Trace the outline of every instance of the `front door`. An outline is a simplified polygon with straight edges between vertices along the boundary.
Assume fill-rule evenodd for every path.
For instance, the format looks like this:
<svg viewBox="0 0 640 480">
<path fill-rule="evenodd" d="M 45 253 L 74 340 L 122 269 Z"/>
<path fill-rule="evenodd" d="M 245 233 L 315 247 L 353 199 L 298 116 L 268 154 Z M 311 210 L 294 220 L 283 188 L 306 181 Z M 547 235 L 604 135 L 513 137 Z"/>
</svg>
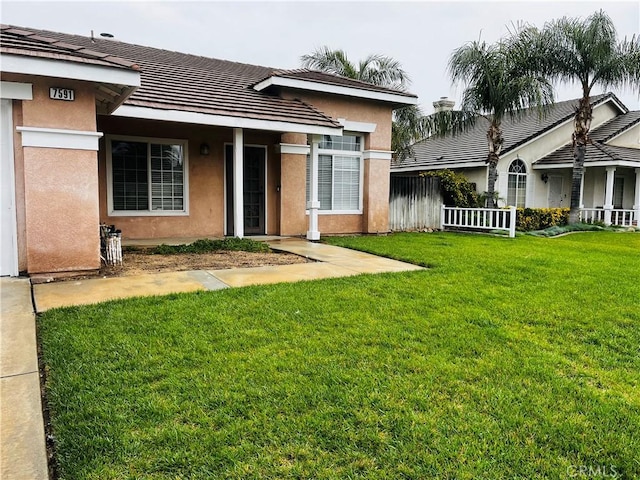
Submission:
<svg viewBox="0 0 640 480">
<path fill-rule="evenodd" d="M 548 208 L 557 208 L 561 207 L 563 198 L 563 176 L 549 176 L 548 197 Z"/>
<path fill-rule="evenodd" d="M 249 235 L 265 235 L 265 176 L 266 148 L 257 146 L 244 146 L 243 186 L 243 202 L 244 234 Z M 233 148 L 230 144 L 225 149 L 226 168 L 227 202 L 227 234 L 234 234 L 233 215 Z"/>
</svg>

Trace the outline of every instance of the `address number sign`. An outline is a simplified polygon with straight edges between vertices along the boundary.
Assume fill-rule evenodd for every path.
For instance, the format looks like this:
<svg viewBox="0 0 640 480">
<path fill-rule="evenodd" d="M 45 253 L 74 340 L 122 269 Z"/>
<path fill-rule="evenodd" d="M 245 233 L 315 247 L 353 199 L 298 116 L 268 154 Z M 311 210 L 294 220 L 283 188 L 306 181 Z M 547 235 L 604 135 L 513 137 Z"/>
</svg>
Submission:
<svg viewBox="0 0 640 480">
<path fill-rule="evenodd" d="M 75 93 L 73 89 L 54 87 L 50 87 L 50 99 L 69 101 L 75 101 Z"/>
</svg>

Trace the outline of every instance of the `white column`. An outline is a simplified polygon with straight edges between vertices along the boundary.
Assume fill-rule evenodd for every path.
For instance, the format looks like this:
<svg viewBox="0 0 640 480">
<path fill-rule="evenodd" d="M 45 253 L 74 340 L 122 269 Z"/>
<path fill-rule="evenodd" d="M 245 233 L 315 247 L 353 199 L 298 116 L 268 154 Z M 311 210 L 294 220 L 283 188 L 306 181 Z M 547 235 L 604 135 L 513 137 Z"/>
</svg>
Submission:
<svg viewBox="0 0 640 480">
<path fill-rule="evenodd" d="M 586 172 L 586 168 L 583 169 L 583 174 L 581 178 L 580 189 L 580 193 L 579 208 L 582 209 L 584 208 L 584 188 Z"/>
<path fill-rule="evenodd" d="M 606 183 L 605 188 L 604 221 L 605 225 L 611 225 L 611 211 L 613 208 L 613 195 L 614 183 L 616 167 L 606 167 Z"/>
<path fill-rule="evenodd" d="M 633 208 L 635 212 L 635 216 L 636 226 L 640 228 L 640 168 L 635 168 L 635 187 L 634 204 Z"/>
<path fill-rule="evenodd" d="M 318 227 L 318 211 L 320 204 L 318 197 L 319 163 L 318 152 L 320 136 L 312 135 L 310 144 L 310 200 L 307 204 L 307 208 L 309 212 L 309 229 L 307 232 L 307 240 L 320 240 L 320 233 Z"/>
<path fill-rule="evenodd" d="M 243 132 L 242 128 L 234 128 L 233 145 L 233 182 L 234 192 L 233 205 L 234 233 L 235 237 L 243 238 L 244 234 L 244 218 L 243 187 L 243 167 L 244 163 L 243 158 L 244 147 L 243 142 Z"/>
</svg>

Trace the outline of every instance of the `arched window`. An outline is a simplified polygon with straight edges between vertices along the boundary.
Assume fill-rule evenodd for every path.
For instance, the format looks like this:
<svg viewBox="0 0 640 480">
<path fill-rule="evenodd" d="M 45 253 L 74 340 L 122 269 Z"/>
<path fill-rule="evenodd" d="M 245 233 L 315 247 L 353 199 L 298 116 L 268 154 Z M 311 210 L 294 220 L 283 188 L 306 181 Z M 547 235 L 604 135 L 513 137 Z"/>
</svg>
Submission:
<svg viewBox="0 0 640 480">
<path fill-rule="evenodd" d="M 526 171 L 526 166 L 524 162 L 518 158 L 512 162 L 509 168 L 508 181 L 507 204 L 511 206 L 521 207 L 525 207 L 526 187 L 527 176 Z"/>
</svg>

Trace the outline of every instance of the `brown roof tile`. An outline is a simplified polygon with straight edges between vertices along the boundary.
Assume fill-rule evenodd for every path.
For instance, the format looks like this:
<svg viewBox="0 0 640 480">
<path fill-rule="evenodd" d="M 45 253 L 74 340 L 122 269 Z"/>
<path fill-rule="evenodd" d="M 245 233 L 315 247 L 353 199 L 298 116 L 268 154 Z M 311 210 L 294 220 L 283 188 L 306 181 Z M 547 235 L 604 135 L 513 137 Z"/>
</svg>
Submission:
<svg viewBox="0 0 640 480">
<path fill-rule="evenodd" d="M 294 79 L 311 81 L 325 84 L 342 86 L 383 93 L 388 93 L 403 96 L 410 98 L 418 98 L 415 94 L 403 91 L 376 85 L 365 82 L 328 73 L 306 69 L 295 69 L 293 70 L 277 70 L 273 71 L 271 76 Z"/>
<path fill-rule="evenodd" d="M 108 39 L 87 37 L 47 31 L 20 29 L 21 34 L 10 33 L 17 31 L 14 26 L 2 31 L 2 51 L 17 54 L 20 50 L 26 55 L 62 55 L 63 59 L 82 58 L 94 62 L 103 62 L 118 65 L 127 65 L 123 58 L 129 58 L 141 67 L 141 86 L 123 103 L 127 105 L 169 110 L 175 110 L 253 119 L 287 122 L 325 127 L 340 128 L 340 123 L 320 111 L 298 100 L 290 100 L 263 92 L 255 91 L 252 86 L 273 74 L 277 69 L 210 58 L 126 43 Z M 73 52 L 66 45 L 77 47 Z M 363 88 L 358 81 L 359 88 Z"/>
<path fill-rule="evenodd" d="M 122 68 L 137 69 L 138 67 L 135 63 L 125 59 L 94 51 L 73 43 L 67 42 L 42 32 L 34 33 L 36 31 L 4 25 L 0 25 L 0 52 L 8 54 L 46 58 L 81 63 L 85 63 Z"/>
</svg>

